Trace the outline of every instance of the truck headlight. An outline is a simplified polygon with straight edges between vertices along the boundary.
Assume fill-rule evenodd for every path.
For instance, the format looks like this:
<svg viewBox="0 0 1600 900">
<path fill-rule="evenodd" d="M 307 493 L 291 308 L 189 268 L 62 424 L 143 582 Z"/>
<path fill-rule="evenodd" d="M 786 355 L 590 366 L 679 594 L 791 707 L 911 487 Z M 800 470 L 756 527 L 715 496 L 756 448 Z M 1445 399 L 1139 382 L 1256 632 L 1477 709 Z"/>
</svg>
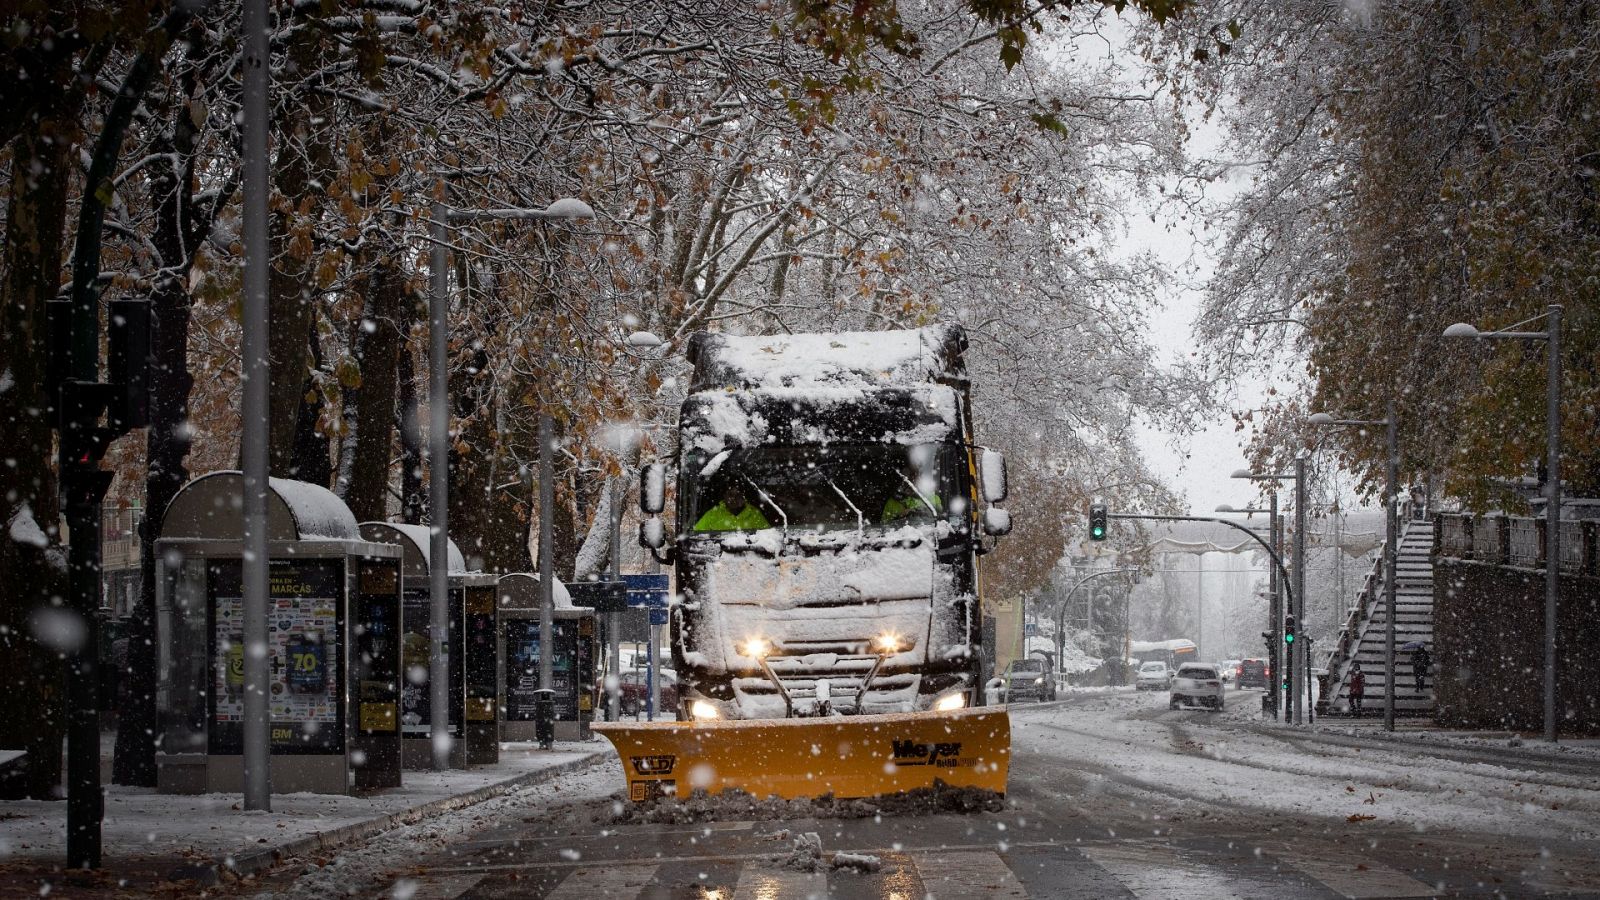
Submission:
<svg viewBox="0 0 1600 900">
<path fill-rule="evenodd" d="M 950 711 L 964 708 L 966 704 L 966 698 L 964 694 L 960 693 L 951 693 L 943 696 L 936 700 L 933 708 L 937 711 Z"/>
<path fill-rule="evenodd" d="M 691 716 L 697 720 L 712 720 L 720 718 L 720 710 L 713 704 L 704 700 L 697 700 L 693 701 L 690 708 Z"/>
</svg>

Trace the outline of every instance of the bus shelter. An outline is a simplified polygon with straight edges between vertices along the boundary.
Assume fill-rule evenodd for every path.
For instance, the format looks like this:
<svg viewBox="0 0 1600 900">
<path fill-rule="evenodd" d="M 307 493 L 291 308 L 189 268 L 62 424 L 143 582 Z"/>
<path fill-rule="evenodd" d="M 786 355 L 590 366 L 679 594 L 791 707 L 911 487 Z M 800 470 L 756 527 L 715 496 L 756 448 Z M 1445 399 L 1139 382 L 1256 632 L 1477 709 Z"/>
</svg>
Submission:
<svg viewBox="0 0 1600 900">
<path fill-rule="evenodd" d="M 498 661 L 496 640 L 495 576 L 466 570 L 464 558 L 452 540 L 447 544 L 447 574 L 449 617 L 445 655 L 450 699 L 448 718 L 451 741 L 450 766 L 456 768 L 498 761 L 498 720 L 495 702 Z M 366 540 L 399 546 L 403 558 L 402 631 L 402 671 L 400 722 L 405 768 L 427 769 L 432 767 L 430 637 L 432 614 L 430 571 L 431 534 L 429 526 L 381 522 L 361 523 L 360 532 Z"/>
<path fill-rule="evenodd" d="M 535 741 L 536 702 L 539 686 L 539 663 L 543 645 L 540 633 L 540 602 L 539 577 L 533 574 L 515 573 L 499 578 L 499 610 L 503 642 L 501 684 L 502 738 L 507 741 Z M 591 609 L 574 607 L 566 587 L 559 580 L 553 583 L 555 606 L 553 613 L 552 687 L 555 692 L 555 738 L 559 740 L 589 740 L 592 717 L 598 642 L 595 611 Z"/>
<path fill-rule="evenodd" d="M 348 508 L 331 492 L 314 484 L 273 478 L 267 499 L 269 692 L 271 781 L 274 792 L 357 793 L 400 785 L 399 683 L 401 558 L 397 548 L 363 540 Z M 243 477 L 237 470 L 203 475 L 187 484 L 168 505 L 156 544 L 158 788 L 163 793 L 240 792 L 243 788 Z"/>
</svg>

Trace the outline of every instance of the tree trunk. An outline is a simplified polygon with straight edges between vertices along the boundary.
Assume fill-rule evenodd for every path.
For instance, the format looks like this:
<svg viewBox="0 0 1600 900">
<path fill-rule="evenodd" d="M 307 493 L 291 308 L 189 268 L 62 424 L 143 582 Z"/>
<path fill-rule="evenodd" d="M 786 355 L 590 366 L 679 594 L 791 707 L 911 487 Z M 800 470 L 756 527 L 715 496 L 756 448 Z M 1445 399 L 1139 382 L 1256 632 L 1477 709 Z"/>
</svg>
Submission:
<svg viewBox="0 0 1600 900">
<path fill-rule="evenodd" d="M 330 440 L 319 428 L 325 402 L 322 393 L 307 376 L 295 417 L 295 439 L 289 467 L 285 473 L 287 477 L 325 487 L 331 487 L 333 478 Z M 322 371 L 323 357 L 314 314 L 306 344 L 310 349 L 310 371 Z"/>
<path fill-rule="evenodd" d="M 0 307 L 0 457 L 8 461 L 0 492 L 0 571 L 6 572 L 7 590 L 0 594 L 0 653 L 7 661 L 3 678 L 7 714 L 0 716 L 0 748 L 27 750 L 27 757 L 0 779 L 0 798 L 56 798 L 61 781 L 61 749 L 65 726 L 63 671 L 57 654 L 34 641 L 30 621 L 35 611 L 66 595 L 65 560 L 59 545 L 57 485 L 52 465 L 52 399 L 45 394 L 47 302 L 55 296 L 62 275 L 62 237 L 66 219 L 66 191 L 75 142 L 64 126 L 72 118 L 64 114 L 18 136 L 12 145 L 11 178 L 4 243 L 5 265 Z"/>
<path fill-rule="evenodd" d="M 368 277 L 363 322 L 359 324 L 353 348 L 360 372 L 360 386 L 346 391 L 345 400 L 351 434 L 342 452 L 340 494 L 360 522 L 386 520 L 390 468 L 397 420 L 397 391 L 402 357 L 408 356 L 407 342 L 412 301 L 408 295 L 404 275 L 385 260 L 375 263 Z"/>
<path fill-rule="evenodd" d="M 402 349 L 399 364 L 399 427 L 402 447 L 401 458 L 401 510 L 403 523 L 422 524 L 428 496 L 424 492 L 422 439 L 420 430 L 419 407 L 414 369 L 414 356 L 408 346 Z"/>
<path fill-rule="evenodd" d="M 268 349 L 270 360 L 269 411 L 269 469 L 273 476 L 293 477 L 303 449 L 300 425 L 305 396 L 308 391 L 318 294 L 316 283 L 315 256 L 311 234 L 322 199 L 320 186 L 330 183 L 333 162 L 328 140 L 334 131 L 326 126 L 332 104 L 320 93 L 296 95 L 281 126 L 274 177 L 276 191 L 282 195 L 269 218 L 271 254 L 274 262 L 269 271 L 269 298 L 272 320 Z M 308 30 L 295 38 L 288 49 L 290 65 L 303 73 L 317 70 L 326 60 L 322 37 Z"/>
<path fill-rule="evenodd" d="M 169 273 L 158 281 L 151 295 L 153 325 L 150 376 L 150 424 L 146 431 L 146 515 L 141 527 L 141 584 L 139 601 L 132 611 L 126 635 L 128 645 L 114 754 L 113 783 L 148 787 L 156 785 L 155 746 L 158 725 L 155 704 L 156 635 L 154 626 L 155 570 L 154 541 L 159 537 L 165 509 L 189 477 L 185 462 L 190 443 L 187 426 L 189 397 L 194 381 L 188 370 L 188 335 L 191 299 L 186 288 L 186 274 L 193 260 L 187 227 L 194 210 L 188 200 L 189 186 L 169 158 L 156 167 L 156 196 L 161 197 L 154 240 Z M 164 149 L 187 156 L 194 150 L 187 109 L 180 109 L 175 115 L 178 146 Z"/>
</svg>

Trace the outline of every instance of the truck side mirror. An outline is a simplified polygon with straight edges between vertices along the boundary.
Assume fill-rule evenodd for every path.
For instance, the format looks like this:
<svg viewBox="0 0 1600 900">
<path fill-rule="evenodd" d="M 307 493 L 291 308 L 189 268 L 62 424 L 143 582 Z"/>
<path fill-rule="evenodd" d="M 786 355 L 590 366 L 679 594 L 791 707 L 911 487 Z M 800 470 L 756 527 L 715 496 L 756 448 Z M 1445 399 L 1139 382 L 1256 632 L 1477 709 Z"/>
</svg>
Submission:
<svg viewBox="0 0 1600 900">
<path fill-rule="evenodd" d="M 663 521 L 657 516 L 651 516 L 640 523 L 639 530 L 639 545 L 653 551 L 659 550 L 665 546 L 665 531 Z"/>
<path fill-rule="evenodd" d="M 984 511 L 983 527 L 985 534 L 996 537 L 1008 534 L 1012 528 L 1012 521 L 1008 510 L 996 507 L 990 507 Z"/>
<path fill-rule="evenodd" d="M 985 449 L 981 455 L 980 472 L 980 480 L 983 497 L 987 503 L 999 503 L 1006 499 L 1008 492 L 1007 476 L 1004 456 L 1001 452 Z"/>
<path fill-rule="evenodd" d="M 663 464 L 651 463 L 644 469 L 640 494 L 640 510 L 649 516 L 658 516 L 663 512 L 665 504 L 665 476 Z"/>
</svg>

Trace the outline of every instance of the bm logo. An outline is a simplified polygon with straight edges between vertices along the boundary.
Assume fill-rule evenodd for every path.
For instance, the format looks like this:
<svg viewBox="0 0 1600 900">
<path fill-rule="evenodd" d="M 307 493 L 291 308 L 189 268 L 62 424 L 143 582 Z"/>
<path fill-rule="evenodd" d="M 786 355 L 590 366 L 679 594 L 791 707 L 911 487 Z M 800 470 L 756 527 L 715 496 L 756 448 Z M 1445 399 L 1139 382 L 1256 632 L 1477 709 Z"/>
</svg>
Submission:
<svg viewBox="0 0 1600 900">
<path fill-rule="evenodd" d="M 960 765 L 961 742 L 922 743 L 910 740 L 894 740 L 892 744 L 893 750 L 893 763 L 898 766 L 918 766 L 953 767 Z"/>
<path fill-rule="evenodd" d="M 670 775 L 675 767 L 675 755 L 661 755 L 635 756 L 629 758 L 637 774 L 643 776 L 665 776 Z"/>
</svg>

